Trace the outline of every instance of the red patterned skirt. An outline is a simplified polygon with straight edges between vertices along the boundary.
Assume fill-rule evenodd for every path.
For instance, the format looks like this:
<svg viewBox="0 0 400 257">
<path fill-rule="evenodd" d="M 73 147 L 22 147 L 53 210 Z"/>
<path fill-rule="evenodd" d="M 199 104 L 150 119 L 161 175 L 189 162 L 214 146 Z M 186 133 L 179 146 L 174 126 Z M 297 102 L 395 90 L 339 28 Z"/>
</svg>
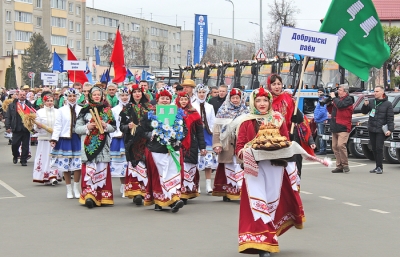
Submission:
<svg viewBox="0 0 400 257">
<path fill-rule="evenodd" d="M 98 170 L 94 171 L 93 174 L 88 175 L 87 172 L 90 172 L 86 163 L 82 163 L 81 182 L 81 186 L 82 192 L 80 196 L 79 203 L 85 204 L 86 199 L 92 199 L 96 206 L 107 205 L 114 205 L 113 197 L 112 180 L 111 181 L 110 164 L 108 163 L 99 163 L 96 165 L 103 164 L 104 168 L 104 171 Z M 94 179 L 86 179 L 89 177 Z"/>
</svg>

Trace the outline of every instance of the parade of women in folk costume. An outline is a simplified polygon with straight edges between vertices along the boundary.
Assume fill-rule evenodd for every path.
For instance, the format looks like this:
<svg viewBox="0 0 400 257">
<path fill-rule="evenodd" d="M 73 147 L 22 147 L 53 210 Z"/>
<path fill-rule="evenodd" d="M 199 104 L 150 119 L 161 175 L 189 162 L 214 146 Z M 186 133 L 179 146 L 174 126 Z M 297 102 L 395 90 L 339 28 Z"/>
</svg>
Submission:
<svg viewBox="0 0 400 257">
<path fill-rule="evenodd" d="M 270 252 L 279 252 L 278 236 L 282 234 L 291 227 L 302 228 L 305 218 L 302 204 L 297 187 L 297 168 L 294 160 L 288 159 L 279 161 L 268 159 L 268 158 L 258 162 L 251 158 L 247 158 L 245 150 L 248 145 L 256 136 L 261 126 L 271 125 L 278 128 L 281 136 L 288 138 L 289 136 L 283 115 L 277 112 L 272 109 L 272 94 L 264 88 L 260 88 L 253 91 L 250 95 L 250 114 L 244 115 L 237 118 L 238 124 L 236 147 L 235 152 L 238 157 L 243 160 L 245 167 L 240 206 L 239 231 L 239 252 L 250 254 L 258 254 L 262 257 L 270 256 Z M 248 169 L 249 166 L 254 168 Z"/>
<path fill-rule="evenodd" d="M 146 187 L 148 183 L 148 171 L 145 162 L 145 152 L 146 144 L 148 140 L 141 125 L 141 121 L 152 107 L 149 102 L 149 96 L 144 93 L 145 88 L 138 84 L 131 85 L 130 94 L 130 100 L 129 104 L 125 105 L 120 114 L 120 130 L 124 133 L 125 153 L 128 164 L 125 180 L 125 196 L 133 200 L 134 203 L 139 206 L 143 204 L 143 200 L 146 195 Z"/>
<path fill-rule="evenodd" d="M 113 205 L 113 193 L 110 169 L 110 163 L 111 159 L 110 152 L 110 134 L 116 130 L 116 123 L 110 106 L 104 100 L 104 95 L 101 88 L 94 86 L 88 93 L 89 104 L 84 107 L 79 114 L 76 125 L 75 130 L 81 137 L 83 147 L 82 156 L 82 180 L 81 184 L 82 192 L 78 201 L 89 209 L 95 206 L 108 205 Z"/>
<path fill-rule="evenodd" d="M 184 111 L 184 122 L 187 129 L 187 134 L 182 142 L 182 153 L 181 158 L 183 158 L 183 168 L 181 174 L 182 183 L 181 188 L 181 198 L 186 205 L 187 199 L 192 199 L 198 196 L 199 180 L 200 178 L 197 166 L 198 162 L 198 152 L 200 151 L 201 156 L 205 156 L 206 152 L 206 147 L 204 139 L 203 127 L 200 115 L 192 106 L 189 94 L 185 92 L 180 92 L 175 100 L 176 105 Z"/>
</svg>

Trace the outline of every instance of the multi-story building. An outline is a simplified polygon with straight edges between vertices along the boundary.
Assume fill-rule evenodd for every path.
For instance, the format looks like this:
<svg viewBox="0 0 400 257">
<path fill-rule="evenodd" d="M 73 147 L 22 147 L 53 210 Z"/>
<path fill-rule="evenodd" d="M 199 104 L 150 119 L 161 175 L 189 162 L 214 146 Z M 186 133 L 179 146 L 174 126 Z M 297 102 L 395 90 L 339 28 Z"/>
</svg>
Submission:
<svg viewBox="0 0 400 257">
<path fill-rule="evenodd" d="M 19 54 L 24 54 L 24 50 L 29 46 L 29 40 L 33 33 L 40 33 L 51 50 L 56 50 L 61 56 L 66 55 L 67 51 L 66 47 L 68 43 L 73 48 L 77 58 L 83 58 L 84 56 L 84 21 L 86 5 L 85 0 L 13 0 L 0 0 L 0 8 L 2 13 L 0 20 L 0 26 L 2 30 L 0 33 L 0 56 L 7 56 L 11 54 L 11 49 L 14 49 L 14 53 Z"/>
<path fill-rule="evenodd" d="M 194 39 L 194 30 L 185 30 L 181 33 L 182 38 L 181 40 L 182 44 L 181 59 L 183 62 L 181 63 L 182 67 L 187 65 L 187 60 L 188 50 L 191 50 L 193 56 Z M 217 35 L 212 34 L 208 34 L 207 41 L 207 45 L 216 47 L 227 48 L 231 49 L 232 43 L 232 38 L 225 37 Z M 234 39 L 236 52 L 245 51 L 249 51 L 254 52 L 255 44 L 251 42 Z M 231 56 L 232 55 L 228 54 L 229 59 L 223 60 L 224 61 L 231 61 Z M 249 59 L 252 57 L 250 56 L 247 58 Z M 193 61 L 193 57 L 191 58 Z"/>
<path fill-rule="evenodd" d="M 180 62 L 181 27 L 169 25 L 111 12 L 92 8 L 86 7 L 85 22 L 85 52 L 87 56 L 95 56 L 94 50 L 96 46 L 100 49 L 101 55 L 101 66 L 104 68 L 108 67 L 108 57 L 111 53 L 102 46 L 107 44 L 109 39 L 114 39 L 118 25 L 122 36 L 128 41 L 124 44 L 127 67 L 148 66 L 153 70 L 164 69 L 170 66 L 175 68 Z M 101 74 L 103 68 L 99 68 L 97 73 Z"/>
<path fill-rule="evenodd" d="M 89 65 L 90 69 L 96 66 L 95 75 L 97 81 L 101 73 L 109 66 L 108 62 L 111 51 L 107 44 L 113 46 L 113 40 L 119 27 L 121 33 L 128 41 L 125 45 L 126 64 L 128 68 L 139 67 L 131 72 L 141 72 L 140 67 L 149 67 L 151 71 L 169 68 L 176 68 L 180 65 L 186 65 L 187 50 L 193 50 L 193 31 L 181 31 L 181 27 L 169 25 L 125 15 L 92 8 L 86 6 L 86 0 L 0 0 L 0 82 L 0 86 L 4 84 L 5 71 L 10 62 L 10 55 L 14 53 L 17 70 L 17 84 L 22 85 L 21 75 L 18 69 L 21 64 L 21 55 L 24 54 L 33 33 L 40 33 L 50 49 L 56 51 L 65 61 L 68 46 L 79 60 L 95 60 L 95 46 L 101 50 L 100 66 Z M 229 46 L 232 39 L 209 34 L 208 39 L 208 44 Z M 254 47 L 253 43 L 235 40 L 236 48 L 243 48 Z"/>
</svg>

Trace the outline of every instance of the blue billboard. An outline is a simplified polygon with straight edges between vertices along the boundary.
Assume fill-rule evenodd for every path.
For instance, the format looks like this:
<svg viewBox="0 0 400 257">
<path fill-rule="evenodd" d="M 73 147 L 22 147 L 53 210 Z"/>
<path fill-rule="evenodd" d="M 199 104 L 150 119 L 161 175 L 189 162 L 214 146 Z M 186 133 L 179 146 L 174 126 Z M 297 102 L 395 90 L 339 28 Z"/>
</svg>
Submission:
<svg viewBox="0 0 400 257">
<path fill-rule="evenodd" d="M 195 14 L 195 18 L 194 39 L 194 45 L 193 60 L 193 64 L 199 64 L 206 52 L 207 48 L 208 26 L 207 19 L 207 15 L 205 15 Z"/>
</svg>

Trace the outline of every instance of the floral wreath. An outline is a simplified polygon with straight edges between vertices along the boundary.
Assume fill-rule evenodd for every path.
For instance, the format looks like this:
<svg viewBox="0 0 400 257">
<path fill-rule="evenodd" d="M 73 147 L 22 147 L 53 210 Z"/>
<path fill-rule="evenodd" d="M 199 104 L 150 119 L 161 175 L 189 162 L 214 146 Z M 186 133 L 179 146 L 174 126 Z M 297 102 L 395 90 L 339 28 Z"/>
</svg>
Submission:
<svg viewBox="0 0 400 257">
<path fill-rule="evenodd" d="M 163 122 L 159 121 L 157 117 L 154 113 L 154 111 L 149 111 L 148 116 L 149 120 L 151 120 L 151 125 L 153 128 L 152 134 L 152 138 L 156 137 L 158 142 L 163 145 L 166 145 L 169 149 L 171 145 L 171 139 L 176 141 L 175 145 L 179 145 L 184 137 L 183 130 L 183 118 L 185 115 L 183 110 L 179 108 L 177 112 L 176 118 L 173 125 L 171 126 L 167 124 L 163 124 Z"/>
<path fill-rule="evenodd" d="M 198 84 L 195 89 L 195 92 L 198 93 L 200 91 L 205 91 L 206 95 L 208 95 L 209 91 L 209 87 L 207 86 L 208 85 Z"/>
<path fill-rule="evenodd" d="M 80 94 L 78 90 L 74 88 L 68 88 L 63 94 L 66 98 L 70 95 L 76 95 L 78 99 L 80 96 Z"/>
</svg>

